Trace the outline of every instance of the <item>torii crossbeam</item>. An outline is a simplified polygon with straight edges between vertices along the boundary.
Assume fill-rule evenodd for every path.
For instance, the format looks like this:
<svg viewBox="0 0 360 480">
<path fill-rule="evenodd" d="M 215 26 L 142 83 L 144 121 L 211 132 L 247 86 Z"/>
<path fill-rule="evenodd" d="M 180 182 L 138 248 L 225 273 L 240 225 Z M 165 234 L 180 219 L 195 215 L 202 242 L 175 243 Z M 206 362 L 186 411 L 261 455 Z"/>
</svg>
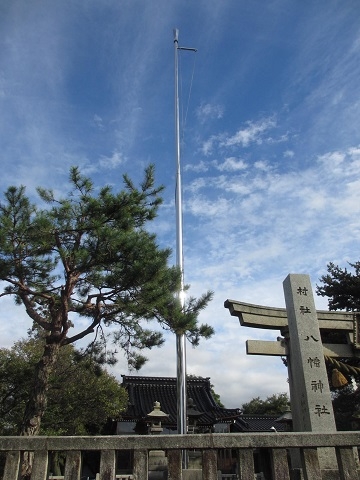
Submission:
<svg viewBox="0 0 360 480">
<path fill-rule="evenodd" d="M 359 316 L 351 312 L 334 312 L 332 311 L 316 310 L 320 331 L 342 331 L 346 334 L 347 340 L 347 344 L 323 344 L 324 355 L 331 357 L 345 357 L 360 356 L 359 320 Z M 280 308 L 257 305 L 229 299 L 225 301 L 224 305 L 229 311 L 231 315 L 239 318 L 240 325 L 255 328 L 278 330 L 285 338 L 288 334 L 288 322 L 286 308 Z M 277 341 L 247 340 L 246 345 L 247 354 L 254 355 L 284 356 L 288 354 L 288 343 L 279 337 Z"/>
</svg>

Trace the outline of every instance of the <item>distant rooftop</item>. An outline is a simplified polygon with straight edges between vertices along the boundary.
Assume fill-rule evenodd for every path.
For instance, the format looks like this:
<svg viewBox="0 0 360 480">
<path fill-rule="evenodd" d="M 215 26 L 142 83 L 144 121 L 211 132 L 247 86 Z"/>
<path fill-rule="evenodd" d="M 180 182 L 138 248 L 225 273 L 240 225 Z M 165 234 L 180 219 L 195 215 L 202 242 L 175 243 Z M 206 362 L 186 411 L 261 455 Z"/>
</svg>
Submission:
<svg viewBox="0 0 360 480">
<path fill-rule="evenodd" d="M 273 425 L 279 431 L 283 430 L 283 425 L 275 423 L 276 417 L 271 417 L 260 415 L 241 415 L 241 410 L 237 408 L 230 409 L 219 406 L 212 396 L 210 378 L 196 377 L 187 377 L 187 394 L 189 414 L 195 410 L 201 413 L 197 418 L 197 424 L 200 431 L 211 431 L 216 423 L 227 423 L 232 425 L 231 431 L 269 431 Z M 128 409 L 122 415 L 121 421 L 143 423 L 147 421 L 147 415 L 153 410 L 155 402 L 160 402 L 161 410 L 170 416 L 161 422 L 164 427 L 171 430 L 176 430 L 177 420 L 177 381 L 175 377 L 150 377 L 122 375 L 123 380 L 122 385 L 128 391 L 129 399 Z M 193 406 L 189 405 L 189 399 L 193 399 Z"/>
</svg>

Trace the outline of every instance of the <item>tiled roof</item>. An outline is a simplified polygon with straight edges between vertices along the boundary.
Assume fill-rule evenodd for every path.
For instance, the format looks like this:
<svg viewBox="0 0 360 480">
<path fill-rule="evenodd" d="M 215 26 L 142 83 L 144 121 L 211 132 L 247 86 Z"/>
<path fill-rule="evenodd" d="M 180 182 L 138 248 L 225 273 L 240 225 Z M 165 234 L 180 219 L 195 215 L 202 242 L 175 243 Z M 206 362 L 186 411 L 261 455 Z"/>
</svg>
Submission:
<svg viewBox="0 0 360 480">
<path fill-rule="evenodd" d="M 176 392 L 177 386 L 177 382 L 176 378 L 162 377 L 151 377 L 129 376 L 123 375 L 123 386 L 127 389 L 129 396 L 129 406 L 125 414 L 122 415 L 123 420 L 130 420 L 134 421 L 145 420 L 148 413 L 152 411 L 154 407 L 154 402 L 160 402 L 162 411 L 169 415 L 169 420 L 161 422 L 163 425 L 169 428 L 176 428 L 177 418 L 177 397 Z M 194 408 L 203 414 L 196 420 L 199 426 L 211 428 L 215 423 L 228 422 L 232 421 L 240 415 L 240 409 L 228 409 L 218 406 L 211 394 L 211 386 L 209 378 L 193 378 L 191 377 L 187 379 L 187 398 L 194 400 Z"/>
<path fill-rule="evenodd" d="M 249 432 L 268 432 L 275 428 L 277 432 L 278 431 L 285 431 L 285 425 L 276 421 L 279 417 L 277 416 L 262 415 L 248 414 L 243 414 L 237 418 L 232 431 Z"/>
<path fill-rule="evenodd" d="M 211 429 L 215 423 L 230 423 L 232 432 L 267 432 L 274 428 L 278 431 L 285 431 L 285 425 L 276 421 L 278 416 L 247 414 L 241 414 L 241 409 L 229 409 L 221 407 L 215 402 L 211 392 L 210 378 L 196 377 L 198 378 L 188 377 L 187 382 L 187 398 L 194 401 L 194 408 L 203 414 L 197 420 L 198 428 Z M 175 430 L 177 422 L 177 379 L 170 377 L 155 377 L 127 376 L 123 375 L 123 386 L 127 389 L 129 396 L 129 403 L 127 411 L 122 416 L 123 421 L 146 421 L 148 415 L 154 408 L 154 402 L 160 402 L 162 411 L 169 415 L 169 419 L 162 421 L 163 426 Z"/>
</svg>

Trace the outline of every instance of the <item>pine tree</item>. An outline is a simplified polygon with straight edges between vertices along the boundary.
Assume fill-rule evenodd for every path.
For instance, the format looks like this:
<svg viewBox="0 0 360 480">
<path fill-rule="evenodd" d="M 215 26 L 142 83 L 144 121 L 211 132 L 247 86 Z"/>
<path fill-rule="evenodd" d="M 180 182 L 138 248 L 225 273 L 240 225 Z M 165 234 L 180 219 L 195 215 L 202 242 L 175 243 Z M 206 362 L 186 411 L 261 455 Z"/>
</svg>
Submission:
<svg viewBox="0 0 360 480">
<path fill-rule="evenodd" d="M 328 302 L 329 310 L 333 310 L 360 311 L 360 262 L 350 263 L 348 264 L 354 271 L 350 271 L 346 268 L 342 268 L 331 262 L 327 265 L 328 273 L 319 278 L 323 285 L 317 287 L 317 294 L 329 298 Z"/>
<path fill-rule="evenodd" d="M 138 370 L 146 360 L 140 350 L 161 345 L 163 341 L 162 333 L 146 327 L 146 321 L 156 318 L 163 327 L 177 333 L 185 333 L 190 341 L 196 345 L 201 337 L 207 338 L 214 333 L 209 325 L 198 325 L 198 314 L 212 298 L 212 292 L 207 292 L 198 300 L 191 298 L 183 310 L 176 296 L 180 285 L 180 273 L 177 267 L 168 267 L 170 250 L 159 248 L 155 235 L 145 228 L 156 217 L 163 187 L 155 187 L 154 166 L 148 166 L 140 187 L 136 187 L 128 176 L 124 175 L 124 189 L 116 193 L 107 185 L 96 194 L 92 181 L 81 174 L 77 166 L 70 170 L 70 192 L 65 198 L 56 198 L 53 191 L 38 187 L 38 194 L 47 207 L 41 208 L 31 203 L 25 192 L 25 187 L 9 187 L 5 194 L 5 200 L 0 206 L 0 278 L 6 285 L 0 296 L 13 296 L 17 304 L 24 306 L 33 323 L 47 337 L 44 350 L 35 372 L 33 387 L 27 402 L 20 433 L 22 435 L 37 435 L 46 407 L 49 378 L 56 362 L 60 348 L 90 335 L 97 346 L 99 339 L 105 340 L 105 328 L 112 332 L 114 342 L 124 350 L 130 366 Z"/>
</svg>

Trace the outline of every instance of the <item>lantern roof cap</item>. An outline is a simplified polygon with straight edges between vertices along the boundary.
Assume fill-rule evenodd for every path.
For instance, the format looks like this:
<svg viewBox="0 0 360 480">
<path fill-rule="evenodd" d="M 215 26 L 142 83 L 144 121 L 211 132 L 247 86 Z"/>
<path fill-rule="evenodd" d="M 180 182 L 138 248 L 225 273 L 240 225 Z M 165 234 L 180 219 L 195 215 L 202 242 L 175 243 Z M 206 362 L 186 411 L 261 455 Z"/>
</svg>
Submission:
<svg viewBox="0 0 360 480">
<path fill-rule="evenodd" d="M 162 419 L 163 418 L 168 418 L 169 416 L 169 415 L 161 410 L 161 407 L 160 402 L 156 401 L 155 400 L 153 409 L 149 414 L 148 412 L 147 417 L 152 418 Z"/>
</svg>

